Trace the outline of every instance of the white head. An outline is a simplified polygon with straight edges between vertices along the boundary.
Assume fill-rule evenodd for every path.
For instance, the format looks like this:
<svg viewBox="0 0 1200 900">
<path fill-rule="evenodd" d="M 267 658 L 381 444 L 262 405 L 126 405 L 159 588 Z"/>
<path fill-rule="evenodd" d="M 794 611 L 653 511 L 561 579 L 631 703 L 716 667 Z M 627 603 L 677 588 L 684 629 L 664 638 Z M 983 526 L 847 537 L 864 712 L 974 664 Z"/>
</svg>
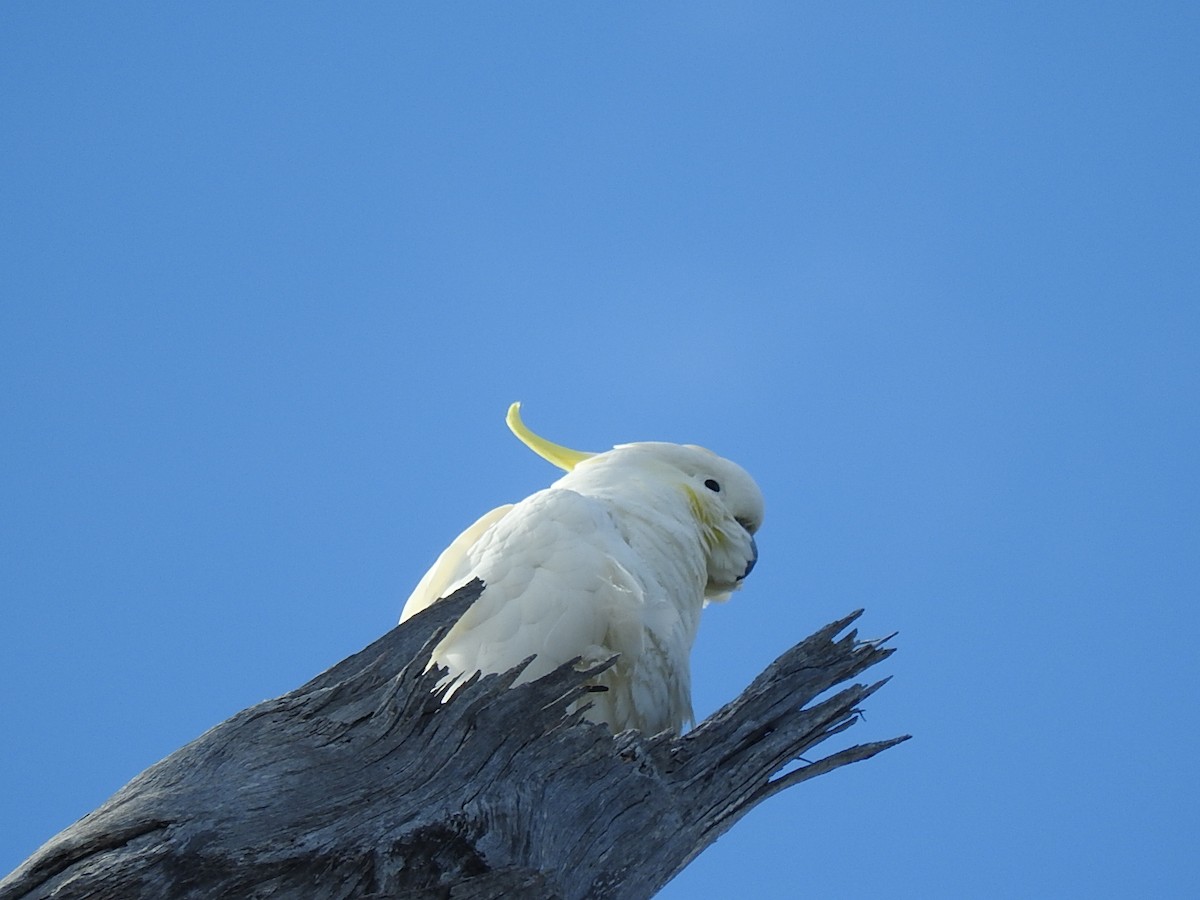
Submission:
<svg viewBox="0 0 1200 900">
<path fill-rule="evenodd" d="M 653 479 L 656 484 L 666 483 L 686 497 L 688 507 L 697 525 L 705 550 L 708 572 L 707 599 L 724 600 L 752 570 L 758 558 L 754 535 L 763 521 L 764 503 L 760 489 L 748 473 L 738 465 L 698 446 L 658 442 L 645 442 L 617 445 L 610 451 L 594 453 L 572 450 L 544 439 L 530 431 L 520 418 L 518 402 L 509 408 L 507 423 L 516 436 L 539 455 L 568 472 L 603 472 L 620 465 L 623 477 L 634 479 Z"/>
</svg>

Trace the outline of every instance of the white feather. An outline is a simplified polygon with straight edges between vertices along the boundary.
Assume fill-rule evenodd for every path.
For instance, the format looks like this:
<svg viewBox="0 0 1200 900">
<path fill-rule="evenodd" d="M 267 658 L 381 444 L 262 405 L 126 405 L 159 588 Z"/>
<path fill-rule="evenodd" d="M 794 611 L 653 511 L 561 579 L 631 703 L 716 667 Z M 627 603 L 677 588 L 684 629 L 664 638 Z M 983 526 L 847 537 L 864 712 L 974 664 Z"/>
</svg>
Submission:
<svg viewBox="0 0 1200 900">
<path fill-rule="evenodd" d="M 401 622 L 476 576 L 485 582 L 485 592 L 435 649 L 434 660 L 449 669 L 448 680 L 455 684 L 476 671 L 500 673 L 535 655 L 520 680 L 533 680 L 578 657 L 585 667 L 618 655 L 617 663 L 595 680 L 608 691 L 590 695 L 588 717 L 618 730 L 633 727 L 649 733 L 680 730 L 692 721 L 689 655 L 705 600 L 722 598 L 737 587 L 756 557 L 752 535 L 762 516 L 762 495 L 744 470 L 700 448 L 670 444 L 629 444 L 584 459 L 556 483 L 518 503 L 493 510 L 468 528 L 442 553 L 405 604 Z M 720 490 L 703 487 L 720 478 Z"/>
</svg>

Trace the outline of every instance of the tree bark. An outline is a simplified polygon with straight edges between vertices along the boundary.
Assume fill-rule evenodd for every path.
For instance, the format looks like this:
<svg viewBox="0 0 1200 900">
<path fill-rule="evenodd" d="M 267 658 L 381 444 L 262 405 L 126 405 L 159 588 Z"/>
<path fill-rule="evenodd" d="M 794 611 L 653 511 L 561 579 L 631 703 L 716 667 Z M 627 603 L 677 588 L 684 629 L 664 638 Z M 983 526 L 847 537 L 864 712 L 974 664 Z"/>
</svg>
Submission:
<svg viewBox="0 0 1200 900">
<path fill-rule="evenodd" d="M 813 699 L 889 656 L 893 650 L 841 633 L 862 611 L 833 623 L 786 652 L 733 701 L 682 737 L 625 732 L 615 736 L 570 708 L 592 690 L 586 680 L 612 662 L 581 672 L 569 665 L 533 682 L 511 687 L 521 669 L 475 678 L 446 700 L 437 689 L 438 670 L 426 671 L 433 647 L 484 589 L 477 580 L 294 691 L 244 710 L 137 776 L 106 803 L 53 838 L 0 884 L 0 900 L 259 897 L 329 900 L 336 898 L 648 898 L 759 802 L 787 787 L 873 755 L 908 737 L 855 746 L 780 774 L 810 748 L 854 724 L 860 703 L 885 682 L 852 685 L 819 702 Z"/>
</svg>

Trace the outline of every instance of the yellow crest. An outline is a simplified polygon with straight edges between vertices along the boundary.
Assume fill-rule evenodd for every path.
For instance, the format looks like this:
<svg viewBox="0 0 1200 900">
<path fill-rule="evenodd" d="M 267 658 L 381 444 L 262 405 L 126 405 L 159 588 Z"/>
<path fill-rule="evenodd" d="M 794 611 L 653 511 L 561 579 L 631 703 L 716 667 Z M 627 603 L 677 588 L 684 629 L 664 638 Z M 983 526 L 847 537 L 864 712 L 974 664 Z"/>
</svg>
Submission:
<svg viewBox="0 0 1200 900">
<path fill-rule="evenodd" d="M 552 442 L 533 433 L 523 422 L 520 415 L 520 402 L 514 402 L 509 408 L 506 418 L 506 423 L 515 436 L 541 457 L 568 472 L 572 471 L 579 463 L 597 454 L 573 450 Z"/>
</svg>

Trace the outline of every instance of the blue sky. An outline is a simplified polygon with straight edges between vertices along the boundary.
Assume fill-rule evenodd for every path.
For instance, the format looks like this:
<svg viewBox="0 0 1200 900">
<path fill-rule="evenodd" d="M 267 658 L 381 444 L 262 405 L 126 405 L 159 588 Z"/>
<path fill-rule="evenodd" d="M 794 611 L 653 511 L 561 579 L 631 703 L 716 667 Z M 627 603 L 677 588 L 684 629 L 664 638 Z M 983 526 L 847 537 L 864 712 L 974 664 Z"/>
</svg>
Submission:
<svg viewBox="0 0 1200 900">
<path fill-rule="evenodd" d="M 545 486 L 556 474 L 508 435 L 502 415 L 514 399 L 538 432 L 584 450 L 649 439 L 702 443 L 746 466 L 768 497 L 759 568 L 732 602 L 707 611 L 693 658 L 697 712 L 714 711 L 792 642 L 860 605 L 867 635 L 900 631 L 889 684 L 847 739 L 916 735 L 904 746 L 781 795 L 754 812 L 665 889 L 663 897 L 1194 896 L 1200 824 L 1194 742 L 1200 483 L 1200 177 L 1200 15 L 1190 3 L 703 4 L 200 5 L 7 5 L 0 14 L 0 273 L 0 590 L 7 620 L 0 670 L 0 870 L 6 871 L 145 767 L 246 705 L 286 691 L 380 635 L 435 554 L 479 513 Z"/>
</svg>

